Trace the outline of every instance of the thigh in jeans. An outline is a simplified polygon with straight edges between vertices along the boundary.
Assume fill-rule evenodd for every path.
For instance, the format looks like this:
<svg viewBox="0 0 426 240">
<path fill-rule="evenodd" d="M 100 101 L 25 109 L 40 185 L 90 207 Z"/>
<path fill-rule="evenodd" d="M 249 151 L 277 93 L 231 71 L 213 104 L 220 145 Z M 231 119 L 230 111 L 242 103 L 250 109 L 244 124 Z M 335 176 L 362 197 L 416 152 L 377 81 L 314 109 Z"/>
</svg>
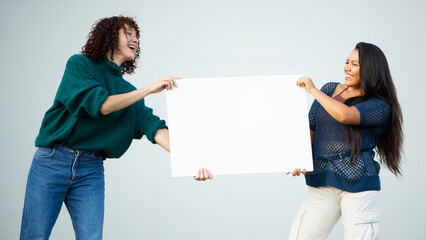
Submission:
<svg viewBox="0 0 426 240">
<path fill-rule="evenodd" d="M 88 153 L 78 156 L 74 168 L 75 175 L 67 197 L 65 203 L 71 216 L 72 221 L 76 236 L 76 239 L 102 239 L 103 226 L 104 210 L 104 172 L 103 161 L 101 157 L 87 157 Z"/>
<path fill-rule="evenodd" d="M 340 206 L 337 189 L 326 187 L 322 187 L 318 188 L 308 187 L 308 189 L 304 199 L 302 205 L 293 222 L 289 238 L 291 240 L 301 240 L 326 239 L 329 234 L 341 215 Z"/>
<path fill-rule="evenodd" d="M 35 153 L 31 167 L 28 176 L 24 205 L 21 227 L 21 235 L 20 239 L 48 239 L 54 224 L 60 211 L 63 201 L 66 195 L 69 182 L 69 176 L 68 174 L 69 166 L 64 160 L 65 156 L 50 148 L 38 148 Z"/>
</svg>

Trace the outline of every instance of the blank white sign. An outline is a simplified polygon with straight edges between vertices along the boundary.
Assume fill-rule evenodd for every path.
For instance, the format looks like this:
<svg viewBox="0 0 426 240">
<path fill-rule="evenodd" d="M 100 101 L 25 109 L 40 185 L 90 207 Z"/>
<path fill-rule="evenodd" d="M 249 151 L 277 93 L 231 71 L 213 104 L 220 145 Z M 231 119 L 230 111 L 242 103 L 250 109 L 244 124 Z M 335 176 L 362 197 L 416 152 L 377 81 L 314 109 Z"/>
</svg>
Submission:
<svg viewBox="0 0 426 240">
<path fill-rule="evenodd" d="M 168 123 L 170 134 L 171 160 L 172 177 L 189 176 L 195 176 L 200 167 L 208 168 L 214 175 L 229 174 L 287 172 L 299 167 L 304 168 L 309 171 L 313 170 L 306 95 L 305 90 L 296 86 L 296 81 L 301 75 L 275 76 L 177 79 L 178 88 L 167 92 Z"/>
</svg>

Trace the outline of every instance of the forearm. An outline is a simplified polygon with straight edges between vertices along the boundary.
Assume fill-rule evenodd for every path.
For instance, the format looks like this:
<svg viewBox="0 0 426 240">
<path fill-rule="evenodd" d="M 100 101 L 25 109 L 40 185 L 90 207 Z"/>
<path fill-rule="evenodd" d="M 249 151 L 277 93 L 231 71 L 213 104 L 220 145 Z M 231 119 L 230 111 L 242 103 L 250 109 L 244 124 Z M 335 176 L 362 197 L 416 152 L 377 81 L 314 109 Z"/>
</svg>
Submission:
<svg viewBox="0 0 426 240">
<path fill-rule="evenodd" d="M 160 129 L 158 129 L 156 134 L 154 137 L 155 142 L 163 148 L 169 152 L 170 152 L 170 148 L 169 133 L 168 129 L 164 128 Z"/>
<path fill-rule="evenodd" d="M 164 128 L 160 129 L 158 129 L 156 134 L 154 138 L 157 144 L 159 145 L 169 152 L 170 152 L 169 132 L 168 129 Z M 195 180 L 204 181 L 208 179 L 212 179 L 214 177 L 213 176 L 210 171 L 204 168 L 200 168 L 198 171 L 197 175 L 195 176 L 194 177 Z"/>
<path fill-rule="evenodd" d="M 145 88 L 138 89 L 128 93 L 113 95 L 107 97 L 107 98 L 102 105 L 100 109 L 100 113 L 103 115 L 108 115 L 109 113 L 117 111 L 125 108 L 139 101 L 144 98 L 151 93 L 151 91 L 149 87 L 145 87 Z"/>
<path fill-rule="evenodd" d="M 336 120 L 341 123 L 346 124 L 359 124 L 360 120 L 360 115 L 358 110 L 354 106 L 350 107 L 330 97 L 318 89 L 314 89 L 310 92 L 315 98 L 330 115 Z"/>
</svg>

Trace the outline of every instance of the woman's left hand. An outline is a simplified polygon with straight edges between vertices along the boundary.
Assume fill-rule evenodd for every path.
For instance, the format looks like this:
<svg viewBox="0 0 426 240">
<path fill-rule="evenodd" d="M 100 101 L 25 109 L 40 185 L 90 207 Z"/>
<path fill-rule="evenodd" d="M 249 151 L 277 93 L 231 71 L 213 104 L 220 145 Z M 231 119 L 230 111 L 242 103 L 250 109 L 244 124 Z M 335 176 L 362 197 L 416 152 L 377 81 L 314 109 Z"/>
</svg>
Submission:
<svg viewBox="0 0 426 240">
<path fill-rule="evenodd" d="M 293 176 L 300 176 L 301 172 L 304 176 L 305 175 L 307 171 L 306 170 L 306 169 L 301 170 L 300 168 L 296 168 L 292 173 Z M 286 172 L 286 175 L 289 175 L 290 173 L 291 172 Z"/>
<path fill-rule="evenodd" d="M 198 181 L 204 181 L 208 179 L 212 179 L 213 177 L 212 173 L 208 169 L 204 168 L 200 168 L 198 171 L 196 176 L 194 176 L 194 179 Z"/>
<path fill-rule="evenodd" d="M 305 88 L 307 92 L 312 94 L 312 91 L 316 89 L 316 88 L 312 81 L 310 77 L 301 77 L 296 81 L 297 86 L 301 87 L 305 87 Z"/>
</svg>

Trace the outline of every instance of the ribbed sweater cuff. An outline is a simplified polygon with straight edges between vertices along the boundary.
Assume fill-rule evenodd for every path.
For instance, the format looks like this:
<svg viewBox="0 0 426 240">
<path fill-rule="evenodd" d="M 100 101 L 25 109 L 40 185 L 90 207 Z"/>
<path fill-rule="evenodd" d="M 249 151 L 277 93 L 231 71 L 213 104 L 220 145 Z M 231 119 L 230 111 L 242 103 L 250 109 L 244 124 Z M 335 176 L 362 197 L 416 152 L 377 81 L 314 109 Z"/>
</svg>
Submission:
<svg viewBox="0 0 426 240">
<path fill-rule="evenodd" d="M 305 176 L 306 182 L 307 185 L 313 187 L 331 186 L 344 191 L 351 192 L 357 192 L 375 190 L 380 191 L 380 180 L 379 176 L 361 176 L 360 178 L 352 179 L 343 178 L 343 177 L 335 173 L 328 171 L 313 174 L 309 174 Z"/>
</svg>

